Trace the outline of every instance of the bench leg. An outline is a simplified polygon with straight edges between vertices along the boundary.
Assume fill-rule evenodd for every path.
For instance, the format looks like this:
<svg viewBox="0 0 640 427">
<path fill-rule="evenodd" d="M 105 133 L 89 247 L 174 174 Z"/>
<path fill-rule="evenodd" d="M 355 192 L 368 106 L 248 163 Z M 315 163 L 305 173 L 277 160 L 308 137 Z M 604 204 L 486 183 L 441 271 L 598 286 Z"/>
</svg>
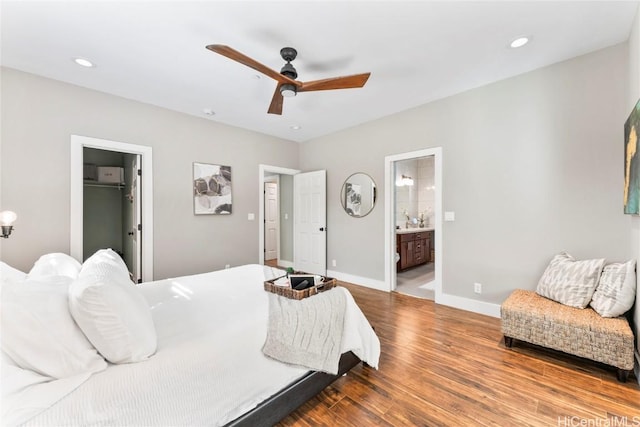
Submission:
<svg viewBox="0 0 640 427">
<path fill-rule="evenodd" d="M 511 348 L 513 345 L 513 338 L 505 335 L 504 338 L 505 345 L 507 348 Z"/>
<path fill-rule="evenodd" d="M 627 380 L 631 371 L 629 370 L 617 369 L 617 378 L 619 382 L 625 383 Z"/>
</svg>

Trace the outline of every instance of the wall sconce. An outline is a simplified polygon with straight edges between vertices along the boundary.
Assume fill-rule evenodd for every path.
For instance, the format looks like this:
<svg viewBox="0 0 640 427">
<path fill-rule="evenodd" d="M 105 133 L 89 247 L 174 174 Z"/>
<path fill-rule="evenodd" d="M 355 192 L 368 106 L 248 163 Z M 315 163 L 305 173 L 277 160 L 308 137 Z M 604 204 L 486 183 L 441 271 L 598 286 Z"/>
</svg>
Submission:
<svg viewBox="0 0 640 427">
<path fill-rule="evenodd" d="M 2 211 L 0 214 L 0 224 L 2 233 L 1 236 L 3 238 L 8 238 L 13 230 L 13 224 L 17 218 L 16 213 L 11 211 Z"/>
<path fill-rule="evenodd" d="M 411 177 L 404 175 L 402 175 L 401 178 L 396 181 L 396 186 L 402 187 L 403 186 L 412 186 L 414 185 L 414 181 Z"/>
</svg>

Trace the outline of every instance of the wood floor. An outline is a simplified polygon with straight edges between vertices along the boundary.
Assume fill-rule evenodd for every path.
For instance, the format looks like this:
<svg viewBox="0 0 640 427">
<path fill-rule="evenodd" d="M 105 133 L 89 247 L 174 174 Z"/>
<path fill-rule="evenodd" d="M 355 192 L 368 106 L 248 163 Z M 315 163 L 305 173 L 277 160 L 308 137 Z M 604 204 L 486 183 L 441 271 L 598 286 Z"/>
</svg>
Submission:
<svg viewBox="0 0 640 427">
<path fill-rule="evenodd" d="M 617 382 L 614 368 L 516 341 L 512 350 L 505 348 L 498 319 L 438 305 L 430 301 L 394 293 L 388 293 L 340 283 L 349 289 L 380 337 L 382 351 L 379 370 L 359 365 L 281 422 L 280 426 L 501 426 L 640 426 L 640 388 L 633 374 L 625 384 Z"/>
</svg>

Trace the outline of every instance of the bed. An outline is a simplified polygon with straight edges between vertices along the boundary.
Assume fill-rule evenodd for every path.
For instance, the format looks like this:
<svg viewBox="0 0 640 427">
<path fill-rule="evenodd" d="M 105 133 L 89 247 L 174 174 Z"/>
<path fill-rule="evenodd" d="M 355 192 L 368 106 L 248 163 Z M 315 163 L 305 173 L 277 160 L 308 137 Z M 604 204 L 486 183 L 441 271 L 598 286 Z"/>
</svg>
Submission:
<svg viewBox="0 0 640 427">
<path fill-rule="evenodd" d="M 341 357 L 338 373 L 311 372 L 306 368 L 283 363 L 266 357 L 261 350 L 266 338 L 270 298 L 263 288 L 263 282 L 283 274 L 280 270 L 258 265 L 247 265 L 209 273 L 144 283 L 135 287 L 149 307 L 157 337 L 157 348 L 152 356 L 136 363 L 108 363 L 106 368 L 97 372 L 54 380 L 44 377 L 8 394 L 3 391 L 3 423 L 10 425 L 42 426 L 47 425 L 183 425 L 242 426 L 273 425 L 345 372 L 362 361 L 376 369 L 380 352 L 379 341 L 368 322 L 346 289 L 339 287 L 326 292 L 344 292 L 347 300 L 341 344 Z M 18 367 L 11 367 L 8 373 L 17 372 Z M 3 351 L 3 369 L 7 358 Z"/>
</svg>

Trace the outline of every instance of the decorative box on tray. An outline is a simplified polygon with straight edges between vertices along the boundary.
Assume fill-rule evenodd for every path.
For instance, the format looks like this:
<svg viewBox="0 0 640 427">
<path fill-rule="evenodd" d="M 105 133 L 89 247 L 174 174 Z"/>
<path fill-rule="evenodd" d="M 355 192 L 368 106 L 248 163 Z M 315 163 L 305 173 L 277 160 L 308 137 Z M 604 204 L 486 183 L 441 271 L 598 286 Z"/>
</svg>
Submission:
<svg viewBox="0 0 640 427">
<path fill-rule="evenodd" d="M 336 287 L 337 282 L 336 278 L 324 277 L 321 282 L 315 281 L 316 284 L 305 289 L 299 290 L 293 289 L 288 280 L 288 276 L 283 276 L 264 282 L 264 290 L 291 299 L 299 300 Z M 276 284 L 284 280 L 287 280 L 285 284 Z M 305 273 L 296 273 L 298 275 Z"/>
</svg>

